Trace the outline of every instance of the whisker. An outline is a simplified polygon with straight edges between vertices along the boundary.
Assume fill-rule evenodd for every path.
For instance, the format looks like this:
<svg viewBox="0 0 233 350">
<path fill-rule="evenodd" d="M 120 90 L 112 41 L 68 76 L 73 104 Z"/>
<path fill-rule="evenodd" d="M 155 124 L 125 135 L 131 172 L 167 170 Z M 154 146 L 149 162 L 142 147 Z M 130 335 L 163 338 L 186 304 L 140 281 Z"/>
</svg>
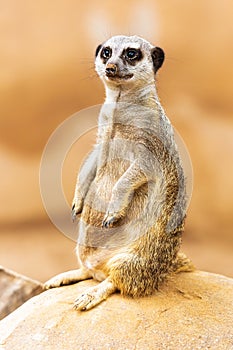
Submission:
<svg viewBox="0 0 233 350">
<path fill-rule="evenodd" d="M 79 79 L 79 81 L 83 81 L 97 79 L 99 78 L 98 74 L 96 72 L 92 74 L 85 77 Z"/>
</svg>

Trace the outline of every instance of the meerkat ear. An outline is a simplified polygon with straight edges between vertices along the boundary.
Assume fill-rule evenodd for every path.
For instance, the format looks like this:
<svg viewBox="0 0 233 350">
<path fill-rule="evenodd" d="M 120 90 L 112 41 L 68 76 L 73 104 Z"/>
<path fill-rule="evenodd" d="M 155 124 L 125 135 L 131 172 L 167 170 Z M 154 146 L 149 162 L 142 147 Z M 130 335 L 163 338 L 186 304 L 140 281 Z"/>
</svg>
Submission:
<svg viewBox="0 0 233 350">
<path fill-rule="evenodd" d="M 102 46 L 102 44 L 101 44 L 99 45 L 98 45 L 97 49 L 96 47 L 95 57 L 97 57 L 100 50 Z"/>
<path fill-rule="evenodd" d="M 158 69 L 162 66 L 165 56 L 164 52 L 161 48 L 157 47 L 154 47 L 151 51 L 152 61 L 153 59 L 154 72 L 156 73 Z"/>
</svg>

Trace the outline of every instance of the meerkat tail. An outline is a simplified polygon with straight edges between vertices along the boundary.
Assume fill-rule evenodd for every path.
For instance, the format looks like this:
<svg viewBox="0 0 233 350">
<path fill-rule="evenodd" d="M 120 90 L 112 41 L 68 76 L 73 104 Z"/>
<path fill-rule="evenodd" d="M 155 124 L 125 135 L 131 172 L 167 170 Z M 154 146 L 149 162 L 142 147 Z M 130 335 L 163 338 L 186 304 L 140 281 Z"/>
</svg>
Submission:
<svg viewBox="0 0 233 350">
<path fill-rule="evenodd" d="M 177 258 L 173 266 L 173 269 L 174 273 L 187 272 L 191 272 L 195 270 L 195 267 L 190 259 L 183 253 L 178 253 Z"/>
</svg>

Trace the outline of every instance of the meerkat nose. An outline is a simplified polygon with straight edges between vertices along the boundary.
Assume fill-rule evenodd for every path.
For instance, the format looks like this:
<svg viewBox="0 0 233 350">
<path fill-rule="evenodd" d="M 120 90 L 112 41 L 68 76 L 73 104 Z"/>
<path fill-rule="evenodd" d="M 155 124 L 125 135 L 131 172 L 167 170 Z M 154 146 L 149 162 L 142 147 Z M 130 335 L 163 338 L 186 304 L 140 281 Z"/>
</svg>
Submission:
<svg viewBox="0 0 233 350">
<path fill-rule="evenodd" d="M 105 70 L 107 76 L 111 76 L 112 77 L 116 75 L 118 71 L 118 69 L 117 65 L 112 63 L 108 63 Z"/>
</svg>

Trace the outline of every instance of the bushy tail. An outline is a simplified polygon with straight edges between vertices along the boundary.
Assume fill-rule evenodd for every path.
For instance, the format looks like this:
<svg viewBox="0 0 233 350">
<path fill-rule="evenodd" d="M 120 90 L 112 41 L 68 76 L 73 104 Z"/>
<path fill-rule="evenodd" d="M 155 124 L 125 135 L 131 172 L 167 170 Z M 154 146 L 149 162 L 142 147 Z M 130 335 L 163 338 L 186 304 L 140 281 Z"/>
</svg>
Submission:
<svg viewBox="0 0 233 350">
<path fill-rule="evenodd" d="M 173 266 L 173 271 L 174 273 L 187 272 L 191 272 L 195 270 L 195 267 L 189 258 L 183 253 L 178 253 L 176 261 Z"/>
</svg>

